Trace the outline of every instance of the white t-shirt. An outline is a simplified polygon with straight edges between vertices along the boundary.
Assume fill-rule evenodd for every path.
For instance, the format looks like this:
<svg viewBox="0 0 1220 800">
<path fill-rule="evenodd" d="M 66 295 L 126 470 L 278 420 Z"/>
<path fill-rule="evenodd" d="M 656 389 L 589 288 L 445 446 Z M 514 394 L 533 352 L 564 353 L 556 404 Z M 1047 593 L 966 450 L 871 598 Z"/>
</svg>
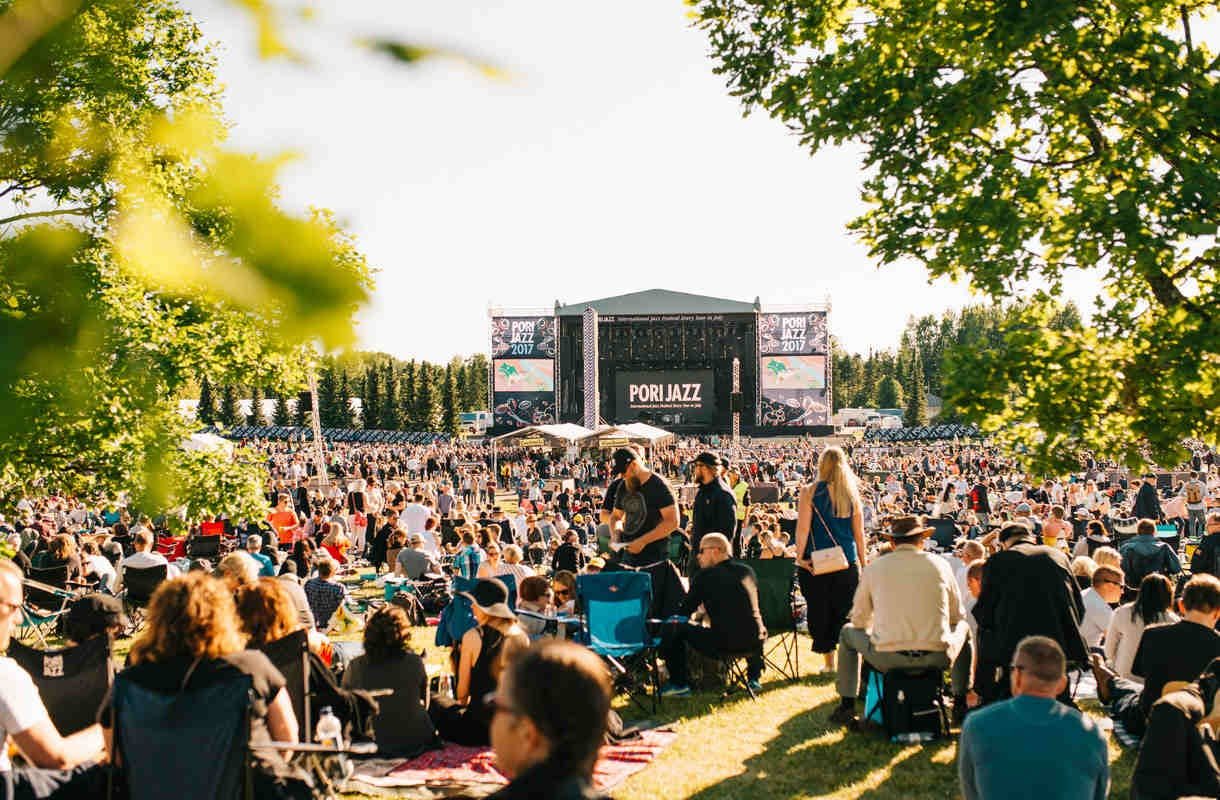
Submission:
<svg viewBox="0 0 1220 800">
<path fill-rule="evenodd" d="M 423 533 L 427 519 L 431 516 L 431 512 L 426 506 L 416 503 L 411 503 L 404 508 L 400 515 L 400 520 L 406 528 L 408 534 L 415 533 Z"/>
<path fill-rule="evenodd" d="M 97 555 L 85 556 L 85 560 L 91 573 L 99 577 L 107 590 L 113 590 L 116 578 L 116 572 L 114 567 L 105 556 Z"/>
<path fill-rule="evenodd" d="M 49 718 L 37 688 L 28 674 L 12 658 L 0 657 L 0 741 L 4 741 L 8 736 L 26 731 L 42 721 Z M 0 772 L 8 772 L 12 769 L 7 746 L 0 749 Z"/>
</svg>

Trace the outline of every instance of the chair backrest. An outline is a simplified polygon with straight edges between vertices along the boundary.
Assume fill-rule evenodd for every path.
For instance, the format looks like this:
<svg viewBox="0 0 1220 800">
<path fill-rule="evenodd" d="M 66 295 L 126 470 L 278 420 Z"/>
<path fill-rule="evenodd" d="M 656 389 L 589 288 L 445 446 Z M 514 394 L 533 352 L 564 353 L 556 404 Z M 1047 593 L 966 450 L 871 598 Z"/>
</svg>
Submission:
<svg viewBox="0 0 1220 800">
<path fill-rule="evenodd" d="M 7 654 L 29 674 L 38 689 L 49 716 L 59 732 L 66 736 L 90 726 L 96 721 L 97 713 L 109 692 L 114 673 L 109 638 L 100 635 L 74 647 L 55 650 L 36 650 L 13 638 L 10 642 Z"/>
<path fill-rule="evenodd" d="M 114 727 L 119 756 L 127 775 L 136 777 L 129 781 L 128 794 L 131 800 L 161 800 L 171 796 L 176 800 L 225 800 L 240 797 L 247 755 L 252 685 L 250 676 L 242 675 L 229 681 L 204 688 L 165 693 L 143 688 L 121 673 L 115 679 L 113 698 Z"/>
<path fill-rule="evenodd" d="M 282 674 L 286 683 L 285 687 L 294 709 L 300 728 L 302 741 L 312 741 L 312 706 L 310 694 L 310 670 L 308 633 L 304 628 L 277 640 L 266 644 L 259 648 Z"/>
<path fill-rule="evenodd" d="M 956 523 L 952 518 L 942 517 L 934 517 L 926 519 L 926 524 L 934 529 L 931 536 L 941 550 L 952 550 L 958 534 Z"/>
<path fill-rule="evenodd" d="M 772 558 L 774 559 L 753 559 L 741 561 L 754 570 L 757 580 L 759 607 L 765 627 L 770 634 L 796 630 L 796 621 L 793 605 L 793 596 L 796 566 L 793 559 Z"/>
<path fill-rule="evenodd" d="M 221 535 L 212 535 L 210 536 L 198 536 L 188 541 L 186 549 L 187 555 L 191 558 L 214 558 L 220 554 L 221 546 Z"/>
<path fill-rule="evenodd" d="M 65 563 L 57 566 L 43 568 L 33 567 L 27 570 L 26 576 L 29 580 L 62 590 L 66 590 L 68 577 L 69 565 Z M 28 584 L 25 590 L 25 599 L 28 604 L 43 609 L 51 610 L 59 608 L 63 603 L 63 596 Z"/>
<path fill-rule="evenodd" d="M 125 567 L 123 573 L 123 584 L 126 588 L 126 599 L 129 604 L 135 606 L 146 606 L 155 590 L 167 579 L 168 567 L 165 563 L 144 568 Z"/>
<path fill-rule="evenodd" d="M 602 655 L 619 656 L 631 655 L 652 645 L 654 638 L 647 632 L 646 619 L 652 600 L 652 578 L 647 572 L 621 571 L 577 576 L 577 599 L 585 619 L 591 649 Z"/>
</svg>

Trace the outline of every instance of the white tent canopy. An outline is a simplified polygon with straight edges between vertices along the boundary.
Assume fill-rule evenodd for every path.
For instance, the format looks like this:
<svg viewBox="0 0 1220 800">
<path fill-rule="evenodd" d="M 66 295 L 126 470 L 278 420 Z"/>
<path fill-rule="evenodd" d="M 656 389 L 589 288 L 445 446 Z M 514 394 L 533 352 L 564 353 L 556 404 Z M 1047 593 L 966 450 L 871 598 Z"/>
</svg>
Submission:
<svg viewBox="0 0 1220 800">
<path fill-rule="evenodd" d="M 231 454 L 234 449 L 234 444 L 223 437 L 210 433 L 195 433 L 184 439 L 180 444 L 181 449 L 187 451 L 223 451 Z"/>
<path fill-rule="evenodd" d="M 624 438 L 633 443 L 642 444 L 650 447 L 666 443 L 673 440 L 673 434 L 660 428 L 643 423 L 637 422 L 625 424 L 599 427 L 595 432 L 591 432 L 583 438 L 582 444 L 592 445 L 597 441 L 608 438 Z"/>
<path fill-rule="evenodd" d="M 521 428 L 511 432 L 494 437 L 493 441 L 500 444 L 510 445 L 520 440 L 535 437 L 541 437 L 554 446 L 570 445 L 589 436 L 593 432 L 582 426 L 570 423 L 561 424 L 537 425 Z"/>
</svg>

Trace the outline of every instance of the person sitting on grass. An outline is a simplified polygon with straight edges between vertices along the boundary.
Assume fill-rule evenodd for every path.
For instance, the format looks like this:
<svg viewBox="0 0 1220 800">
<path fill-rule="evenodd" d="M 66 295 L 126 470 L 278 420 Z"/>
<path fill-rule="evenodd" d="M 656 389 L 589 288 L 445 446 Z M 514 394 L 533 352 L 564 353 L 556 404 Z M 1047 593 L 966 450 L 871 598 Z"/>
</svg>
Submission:
<svg viewBox="0 0 1220 800">
<path fill-rule="evenodd" d="M 958 748 L 958 767 L 961 790 L 965 800 L 1001 800 L 1036 797 L 1042 800 L 1105 800 L 1109 787 L 1109 769 L 1106 737 L 1094 719 L 1056 700 L 1067 686 L 1065 655 L 1058 643 L 1048 637 L 1032 636 L 1018 642 L 1010 672 L 1011 698 L 972 712 L 964 722 Z"/>
<path fill-rule="evenodd" d="M 1120 606 L 1115 611 L 1105 636 L 1104 651 L 1106 660 L 1119 676 L 1143 685 L 1143 681 L 1131 671 L 1143 633 L 1149 626 L 1178 622 L 1179 618 L 1173 611 L 1173 585 L 1166 576 L 1155 573 L 1144 577 L 1134 602 Z"/>
<path fill-rule="evenodd" d="M 1220 727 L 1220 659 L 1212 661 L 1197 680 L 1177 688 L 1166 686 L 1167 691 L 1152 706 L 1132 777 L 1131 800 L 1175 800 L 1186 797 L 1220 797 L 1220 748 L 1215 735 Z"/>
<path fill-rule="evenodd" d="M 353 660 L 343 673 L 342 688 L 357 690 L 389 690 L 389 694 L 378 697 L 379 711 L 373 720 L 379 758 L 398 757 L 412 757 L 437 745 L 439 741 L 436 730 L 422 702 L 428 678 L 421 655 L 410 650 L 411 622 L 405 610 L 395 604 L 386 604 L 369 617 L 363 634 L 364 652 Z"/>
<path fill-rule="evenodd" d="M 496 579 L 479 580 L 472 593 L 460 593 L 470 601 L 477 625 L 465 633 L 457 650 L 457 685 L 454 698 L 434 697 L 429 713 L 441 737 L 447 741 L 470 746 L 485 746 L 490 743 L 489 732 L 492 712 L 486 701 L 497 686 L 502 672 L 515 654 L 529 646 L 529 638 L 508 606 L 508 590 L 504 583 Z"/>
<path fill-rule="evenodd" d="M 337 565 L 333 560 L 323 557 L 316 561 L 316 577 L 305 582 L 303 588 L 318 630 L 322 632 L 329 630 L 332 620 L 347 594 L 347 588 L 334 578 Z"/>
<path fill-rule="evenodd" d="M 498 769 L 511 779 L 509 785 L 489 796 L 488 800 L 533 800 L 546 797 L 555 800 L 607 800 L 592 788 L 593 769 L 604 738 L 611 697 L 610 676 L 599 658 L 582 646 L 555 640 L 540 641 L 524 651 L 506 668 L 488 705 L 492 710 L 490 738 Z"/>
<path fill-rule="evenodd" d="M 1131 668 L 1133 674 L 1144 679 L 1143 686 L 1121 677 L 1106 666 L 1102 657 L 1096 654 L 1092 660 L 1099 701 L 1108 705 L 1111 715 L 1121 721 L 1128 734 L 1135 737 L 1143 736 L 1150 707 L 1160 697 L 1165 686 L 1172 681 L 1191 681 L 1200 675 L 1211 661 L 1220 656 L 1220 634 L 1214 629 L 1220 618 L 1220 580 L 1210 574 L 1191 577 L 1185 587 L 1180 601 L 1183 613 L 1182 620 L 1176 623 L 1150 627 L 1144 631 Z"/>
<path fill-rule="evenodd" d="M 1115 613 L 1111 604 L 1117 604 L 1122 598 L 1124 577 L 1122 572 L 1112 567 L 1097 567 L 1091 578 L 1091 587 L 1081 593 L 1085 611 L 1080 625 L 1081 633 L 1090 649 L 1099 649 Z"/>
<path fill-rule="evenodd" d="M 663 627 L 662 655 L 670 674 L 670 681 L 661 689 L 664 696 L 684 696 L 690 694 L 686 647 L 687 643 L 700 652 L 711 655 L 748 653 L 747 678 L 751 691 L 759 692 L 763 663 L 762 647 L 767 635 L 758 604 L 758 586 L 756 574 L 748 565 L 731 559 L 731 544 L 723 533 L 706 533 L 701 537 L 698 555 L 701 569 L 692 577 L 690 590 L 680 607 L 679 615 L 688 616 L 701 606 L 705 609 L 709 626 L 698 625 L 687 622 Z"/>
</svg>

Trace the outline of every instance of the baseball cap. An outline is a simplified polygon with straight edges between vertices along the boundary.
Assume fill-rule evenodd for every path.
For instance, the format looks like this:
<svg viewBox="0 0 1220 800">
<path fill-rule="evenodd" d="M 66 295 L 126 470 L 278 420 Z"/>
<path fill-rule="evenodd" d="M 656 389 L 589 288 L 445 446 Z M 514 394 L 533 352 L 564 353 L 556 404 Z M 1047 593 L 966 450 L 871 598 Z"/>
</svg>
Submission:
<svg viewBox="0 0 1220 800">
<path fill-rule="evenodd" d="M 714 468 L 718 468 L 721 464 L 721 460 L 716 454 L 706 451 L 698 454 L 690 463 L 695 464 L 700 464 Z"/>
<path fill-rule="evenodd" d="M 620 448 L 613 453 L 612 457 L 613 465 L 611 471 L 611 475 L 620 475 L 624 473 L 630 463 L 637 460 L 637 456 L 635 452 L 626 448 Z"/>
<path fill-rule="evenodd" d="M 1020 502 L 1015 508 L 1015 512 L 1019 514 L 1028 514 L 1032 512 L 1031 506 L 1026 502 Z"/>
</svg>

